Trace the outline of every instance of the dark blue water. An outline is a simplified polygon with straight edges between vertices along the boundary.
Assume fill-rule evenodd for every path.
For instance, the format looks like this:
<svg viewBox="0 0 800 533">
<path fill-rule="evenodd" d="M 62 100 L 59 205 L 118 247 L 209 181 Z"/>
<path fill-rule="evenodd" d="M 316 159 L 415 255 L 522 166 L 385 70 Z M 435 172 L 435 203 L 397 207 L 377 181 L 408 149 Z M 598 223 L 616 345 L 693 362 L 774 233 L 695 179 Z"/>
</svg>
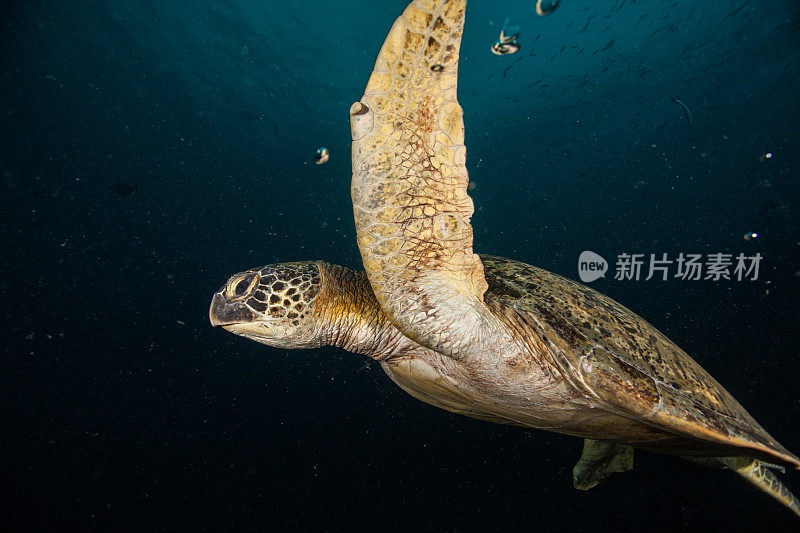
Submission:
<svg viewBox="0 0 800 533">
<path fill-rule="evenodd" d="M 747 529 L 779 530 L 798 525 L 788 512 L 732 475 L 641 451 L 634 468 L 585 493 L 572 489 L 571 469 L 582 448 L 578 439 L 469 420 L 422 404 L 394 386 L 375 364 L 333 348 L 293 353 L 264 347 L 208 326 L 207 309 L 212 294 L 232 272 L 271 262 L 319 258 L 359 268 L 349 196 L 349 105 L 361 96 L 382 40 L 405 1 L 109 1 L 6 1 L 1 9 L 0 222 L 2 318 L 0 509 L 4 530 L 232 530 L 269 528 L 335 530 L 369 527 L 399 530 L 458 531 L 517 529 L 596 531 Z M 762 253 L 757 281 L 617 281 L 610 275 L 591 284 L 642 315 L 696 358 L 787 448 L 800 452 L 800 329 L 797 322 L 800 297 L 800 92 L 800 6 L 794 1 L 709 3 L 564 0 L 553 16 L 536 17 L 532 1 L 470 2 L 459 70 L 472 189 L 476 250 L 522 260 L 577 279 L 578 253 L 593 249 L 612 263 L 619 253 Z M 522 30 L 520 53 L 499 58 L 488 51 L 506 17 Z M 330 147 L 330 163 L 314 166 L 313 154 L 321 144 Z M 791 472 L 783 480 L 800 491 L 800 478 Z M 693 114 L 693 125 L 673 97 L 685 102 Z"/>
</svg>

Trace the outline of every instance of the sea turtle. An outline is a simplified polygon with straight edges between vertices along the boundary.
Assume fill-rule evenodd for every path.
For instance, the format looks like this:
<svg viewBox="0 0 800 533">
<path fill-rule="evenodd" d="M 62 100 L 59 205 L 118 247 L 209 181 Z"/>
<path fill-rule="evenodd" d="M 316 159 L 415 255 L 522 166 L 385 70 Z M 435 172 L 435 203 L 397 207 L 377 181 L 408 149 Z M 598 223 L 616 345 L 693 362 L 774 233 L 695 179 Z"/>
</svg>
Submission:
<svg viewBox="0 0 800 533">
<path fill-rule="evenodd" d="M 273 347 L 297 349 L 331 345 L 368 356 L 379 362 L 391 379 L 416 398 L 446 410 L 489 421 L 549 430 L 585 438 L 584 453 L 572 472 L 576 488 L 588 489 L 614 472 L 632 469 L 632 447 L 680 455 L 693 460 L 732 469 L 800 515 L 800 504 L 767 467 L 800 469 L 800 461 L 767 433 L 724 388 L 681 349 L 637 315 L 611 299 L 566 278 L 517 261 L 473 253 L 472 202 L 468 195 L 462 111 L 456 98 L 458 60 L 466 0 L 415 0 L 395 22 L 380 52 L 363 98 L 350 107 L 352 138 L 352 199 L 358 244 L 366 273 L 318 261 L 282 263 L 236 273 L 213 297 L 209 313 L 212 325 Z"/>
</svg>

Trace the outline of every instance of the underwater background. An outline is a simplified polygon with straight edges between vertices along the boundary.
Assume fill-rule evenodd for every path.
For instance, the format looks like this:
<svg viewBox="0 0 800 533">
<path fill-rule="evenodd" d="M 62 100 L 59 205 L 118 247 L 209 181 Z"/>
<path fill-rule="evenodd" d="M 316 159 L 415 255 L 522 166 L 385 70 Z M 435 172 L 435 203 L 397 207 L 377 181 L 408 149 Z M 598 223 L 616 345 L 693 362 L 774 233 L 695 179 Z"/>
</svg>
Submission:
<svg viewBox="0 0 800 533">
<path fill-rule="evenodd" d="M 614 476 L 586 493 L 572 489 L 571 469 L 582 451 L 580 439 L 472 420 L 428 406 L 407 395 L 366 358 L 330 348 L 293 352 L 266 347 L 209 326 L 207 312 L 212 294 L 235 272 L 268 263 L 316 258 L 360 269 L 349 196 L 350 169 L 348 108 L 360 98 L 383 40 L 407 1 L 144 0 L 135 2 L 22 0 L 3 2 L 1 16 L 0 205 L 2 367 L 0 371 L 0 526 L 6 531 L 65 530 L 247 530 L 252 529 L 473 531 L 511 529 L 591 531 L 748 530 L 778 531 L 798 526 L 790 512 L 731 473 L 708 469 L 671 457 L 637 452 L 634 471 Z M 469 1 L 460 67 L 459 99 L 464 109 L 476 251 L 518 259 L 576 279 L 578 254 L 589 249 L 608 259 L 611 271 L 591 285 L 644 317 L 694 357 L 785 447 L 800 453 L 800 217 L 800 4 L 793 2 L 564 1 L 551 16 L 538 17 L 530 0 Z M 613 265 L 619 253 L 667 254 L 673 259 L 680 253 L 763 255 L 757 281 L 614 280 Z M 505 21 L 520 26 L 520 52 L 498 57 L 489 51 Z M 331 161 L 319 166 L 312 161 L 317 147 L 328 146 Z M 798 494 L 800 477 L 793 471 L 780 477 Z"/>
</svg>

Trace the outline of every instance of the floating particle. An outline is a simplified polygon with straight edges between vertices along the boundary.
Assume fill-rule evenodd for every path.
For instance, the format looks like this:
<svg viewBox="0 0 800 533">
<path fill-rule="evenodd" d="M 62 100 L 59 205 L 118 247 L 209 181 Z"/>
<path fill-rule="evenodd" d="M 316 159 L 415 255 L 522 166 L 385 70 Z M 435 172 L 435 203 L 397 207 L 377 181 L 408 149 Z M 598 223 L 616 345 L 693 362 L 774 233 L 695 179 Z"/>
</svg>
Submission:
<svg viewBox="0 0 800 533">
<path fill-rule="evenodd" d="M 759 233 L 755 232 L 751 232 L 744 234 L 743 238 L 745 239 L 743 240 L 749 241 L 757 239 L 760 235 Z"/>
<path fill-rule="evenodd" d="M 324 146 L 317 149 L 314 160 L 317 165 L 321 165 L 325 163 L 329 160 L 329 150 Z"/>
</svg>

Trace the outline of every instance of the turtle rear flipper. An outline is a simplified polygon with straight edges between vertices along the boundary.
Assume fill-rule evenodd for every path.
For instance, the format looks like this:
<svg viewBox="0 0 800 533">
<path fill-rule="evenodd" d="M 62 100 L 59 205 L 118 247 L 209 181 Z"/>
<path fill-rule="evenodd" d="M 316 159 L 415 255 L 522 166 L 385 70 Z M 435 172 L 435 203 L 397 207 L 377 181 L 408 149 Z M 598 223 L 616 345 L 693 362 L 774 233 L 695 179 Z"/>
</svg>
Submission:
<svg viewBox="0 0 800 533">
<path fill-rule="evenodd" d="M 629 471 L 633 468 L 633 455 L 634 451 L 631 446 L 618 444 L 612 442 L 590 439 L 584 439 L 584 446 L 582 454 L 578 462 L 573 469 L 573 481 L 575 489 L 588 490 L 603 481 L 613 473 Z"/>
<path fill-rule="evenodd" d="M 708 458 L 686 457 L 690 461 L 717 468 L 723 468 L 732 470 L 756 487 L 769 495 L 787 507 L 800 518 L 800 501 L 769 468 L 783 469 L 782 467 L 771 465 L 762 461 L 748 457 L 712 457 Z"/>
<path fill-rule="evenodd" d="M 763 462 L 756 459 L 744 458 L 727 458 L 726 462 L 733 463 L 726 466 L 755 486 L 768 494 L 789 508 L 795 514 L 800 518 L 800 502 L 797 498 L 767 466 Z"/>
</svg>

